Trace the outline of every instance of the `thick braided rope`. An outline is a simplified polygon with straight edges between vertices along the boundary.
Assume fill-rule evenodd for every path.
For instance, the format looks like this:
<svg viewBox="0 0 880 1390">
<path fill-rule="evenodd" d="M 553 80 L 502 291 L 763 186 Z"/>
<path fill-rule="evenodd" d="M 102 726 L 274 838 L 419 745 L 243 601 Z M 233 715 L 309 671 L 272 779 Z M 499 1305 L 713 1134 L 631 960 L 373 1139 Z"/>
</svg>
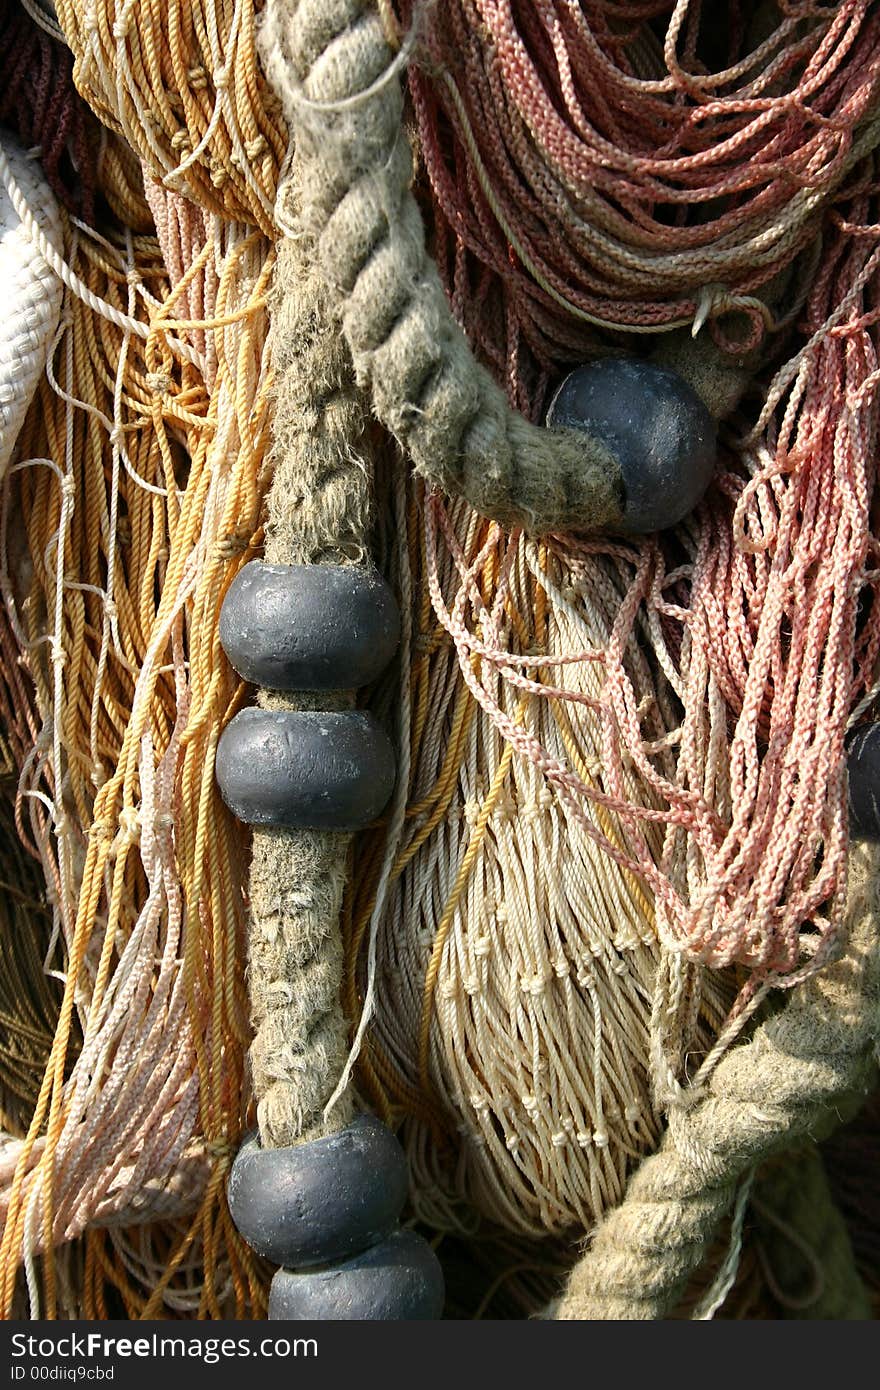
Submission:
<svg viewBox="0 0 880 1390">
<path fill-rule="evenodd" d="M 753 1167 L 802 1138 L 819 1136 L 836 1121 L 834 1107 L 846 1097 L 865 1092 L 876 1076 L 875 1053 L 880 1027 L 880 950 L 876 916 L 877 854 L 866 852 L 853 857 L 850 908 L 852 939 L 846 955 L 793 993 L 784 1010 L 762 1023 L 749 1043 L 733 1049 L 719 1063 L 704 1091 L 683 1099 L 670 1111 L 668 1128 L 660 1148 L 635 1171 L 622 1204 L 610 1212 L 599 1227 L 590 1248 L 572 1272 L 555 1316 L 563 1320 L 618 1320 L 661 1319 L 673 1308 L 734 1198 L 738 1181 Z"/>
<path fill-rule="evenodd" d="M 874 1320 L 870 1298 L 858 1271 L 846 1222 L 834 1200 L 817 1145 L 810 1144 L 766 1166 L 752 1192 L 749 1216 L 767 1283 L 787 1318 L 815 1320 Z"/>
<path fill-rule="evenodd" d="M 436 267 L 426 251 L 421 215 L 410 190 L 413 173 L 412 154 L 402 126 L 403 100 L 396 56 L 377 11 L 362 0 L 268 0 L 260 32 L 260 50 L 267 72 L 280 96 L 302 165 L 303 215 L 315 237 L 317 265 L 328 288 L 332 310 L 340 316 L 359 384 L 370 389 L 375 414 L 410 453 L 418 473 L 444 490 L 462 495 L 479 511 L 509 526 L 521 525 L 538 532 L 558 529 L 577 515 L 586 530 L 620 523 L 622 494 L 618 469 L 604 445 L 583 435 L 534 427 L 508 406 L 504 393 L 474 358 L 450 311 Z"/>
<path fill-rule="evenodd" d="M 328 832 L 261 827 L 254 832 L 250 885 L 249 984 L 255 1036 L 250 1054 L 262 1142 L 267 1146 L 287 1145 L 318 1136 L 345 1124 L 351 1115 L 351 1099 L 345 1092 L 325 1120 L 323 1112 L 342 1072 L 348 1050 L 347 1027 L 340 1000 L 343 954 L 339 917 L 350 835 Z M 277 388 L 273 426 L 276 466 L 270 495 L 265 558 L 269 563 L 364 563 L 367 558 L 371 471 L 361 450 L 365 419 L 363 406 L 352 383 L 347 349 L 328 319 L 322 284 L 311 269 L 305 240 L 295 234 L 281 242 L 276 279 L 277 290 L 271 341 Z M 258 699 L 265 709 L 342 708 L 352 702 L 344 692 L 330 698 L 262 691 Z M 291 182 L 284 197 L 296 196 Z"/>
<path fill-rule="evenodd" d="M 5 135 L 0 150 L 0 276 L 5 298 L 3 325 L 0 335 L 0 477 L 4 476 L 18 435 L 43 370 L 61 312 L 62 285 L 29 234 L 28 228 L 4 185 L 7 176 L 16 190 L 22 186 L 29 206 L 37 211 L 41 221 L 55 238 L 60 236 L 60 216 L 56 201 L 37 164 L 28 158 L 18 142 Z"/>
</svg>

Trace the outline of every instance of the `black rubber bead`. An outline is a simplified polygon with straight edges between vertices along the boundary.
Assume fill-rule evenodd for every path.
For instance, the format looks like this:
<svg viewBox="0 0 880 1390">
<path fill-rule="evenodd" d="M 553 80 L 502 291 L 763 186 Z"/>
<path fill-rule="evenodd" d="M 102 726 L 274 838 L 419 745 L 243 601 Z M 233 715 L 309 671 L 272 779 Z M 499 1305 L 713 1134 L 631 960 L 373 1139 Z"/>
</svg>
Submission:
<svg viewBox="0 0 880 1390">
<path fill-rule="evenodd" d="M 374 1244 L 393 1231 L 409 1190 L 406 1158 L 394 1134 L 377 1119 L 362 1114 L 338 1134 L 293 1147 L 263 1149 L 256 1134 L 247 1137 L 232 1166 L 228 1188 L 229 1208 L 237 1229 L 254 1251 L 275 1263 L 296 1268 L 340 1261 Z"/>
<path fill-rule="evenodd" d="M 697 505 L 713 477 L 716 455 L 716 428 L 712 417 L 692 388 L 674 370 L 634 359 L 606 359 L 577 368 L 562 382 L 547 412 L 547 426 L 581 429 L 593 435 L 608 448 L 620 466 L 625 495 L 624 527 L 640 535 L 675 525 Z"/>
<path fill-rule="evenodd" d="M 435 1320 L 441 1317 L 444 1300 L 444 1282 L 440 1264 L 431 1246 L 420 1236 L 410 1230 L 399 1230 L 377 1245 L 332 1268 L 299 1272 L 283 1269 L 276 1273 L 271 1283 L 268 1316 L 274 1320 Z"/>
<path fill-rule="evenodd" d="M 400 639 L 399 607 L 391 590 L 380 574 L 354 566 L 308 565 L 270 565 L 255 561 L 245 566 L 232 583 L 223 603 L 220 619 L 220 640 L 233 667 L 246 680 L 273 690 L 324 690 L 353 689 L 366 685 L 379 676 L 392 659 Z"/>
<path fill-rule="evenodd" d="M 875 722 L 858 727 L 850 740 L 848 750 L 849 804 L 850 830 L 854 837 L 872 840 L 880 840 L 880 723 Z"/>
<path fill-rule="evenodd" d="M 380 815 L 389 800 L 395 780 L 395 755 L 389 739 L 373 715 L 364 711 L 321 712 L 299 711 L 268 711 L 251 707 L 238 714 L 223 732 L 217 749 L 216 778 L 224 802 L 246 824 L 341 830 L 363 829 Z"/>
</svg>

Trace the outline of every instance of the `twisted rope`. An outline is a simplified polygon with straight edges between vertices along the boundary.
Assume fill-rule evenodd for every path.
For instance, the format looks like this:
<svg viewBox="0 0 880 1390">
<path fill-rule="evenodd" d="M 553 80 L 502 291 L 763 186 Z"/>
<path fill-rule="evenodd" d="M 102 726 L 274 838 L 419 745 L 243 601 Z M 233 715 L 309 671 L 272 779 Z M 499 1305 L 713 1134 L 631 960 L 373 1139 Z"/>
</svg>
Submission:
<svg viewBox="0 0 880 1390">
<path fill-rule="evenodd" d="M 801 1139 L 817 1136 L 834 1125 L 834 1108 L 845 1098 L 865 1093 L 876 1078 L 876 1051 L 880 1030 L 880 942 L 877 930 L 877 853 L 862 850 L 853 866 L 850 904 L 851 944 L 845 956 L 792 994 L 785 1009 L 761 1025 L 750 1042 L 729 1052 L 719 1063 L 705 1088 L 682 1093 L 670 1111 L 668 1128 L 660 1147 L 634 1174 L 622 1203 L 604 1218 L 587 1253 L 573 1271 L 556 1313 L 561 1320 L 662 1319 L 674 1306 L 703 1257 L 722 1217 L 731 1207 L 739 1180 L 748 1170 Z"/>
<path fill-rule="evenodd" d="M 338 920 L 347 870 L 349 834 L 261 827 L 254 831 L 250 884 L 249 975 L 252 1018 L 256 1031 L 250 1055 L 262 1143 L 282 1147 L 344 1126 L 352 1112 L 350 1097 L 344 1095 L 326 1120 L 323 1113 L 342 1071 L 347 1051 L 347 1028 L 340 1000 L 343 956 Z M 277 297 L 271 340 L 277 383 L 274 435 L 275 472 L 270 495 L 265 557 L 268 563 L 365 563 L 370 509 L 370 468 L 363 453 L 364 409 L 351 382 L 346 348 L 328 322 L 321 288 L 310 268 L 304 241 L 293 234 L 280 245 L 277 283 L 284 288 Z M 344 692 L 332 698 L 259 692 L 264 709 L 342 708 L 352 700 Z"/>
<path fill-rule="evenodd" d="M 317 263 L 350 350 L 358 383 L 370 391 L 377 416 L 410 453 L 418 473 L 445 491 L 463 495 L 475 509 L 506 524 L 543 532 L 570 524 L 573 515 L 589 530 L 620 523 L 621 487 L 617 466 L 602 443 L 571 431 L 536 429 L 509 407 L 503 392 L 477 363 L 451 314 L 436 267 L 426 251 L 421 215 L 410 190 L 413 173 L 412 155 L 402 126 L 403 102 L 396 55 L 379 14 L 362 0 L 272 0 L 265 9 L 258 41 L 266 69 L 281 98 L 302 164 L 303 220 L 314 236 Z"/>
<path fill-rule="evenodd" d="M 810 1144 L 767 1166 L 752 1195 L 750 1221 L 754 1229 L 755 1243 L 766 1283 L 786 1318 L 825 1320 L 873 1320 L 870 1298 L 858 1271 L 846 1221 L 834 1201 L 821 1155 L 815 1144 Z"/>
</svg>

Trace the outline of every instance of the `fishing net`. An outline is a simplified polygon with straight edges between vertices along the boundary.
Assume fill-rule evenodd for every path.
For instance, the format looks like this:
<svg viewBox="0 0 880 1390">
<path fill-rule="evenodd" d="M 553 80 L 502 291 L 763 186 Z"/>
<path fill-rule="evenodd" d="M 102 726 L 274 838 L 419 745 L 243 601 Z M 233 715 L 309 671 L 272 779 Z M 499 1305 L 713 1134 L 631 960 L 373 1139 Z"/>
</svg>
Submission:
<svg viewBox="0 0 880 1390">
<path fill-rule="evenodd" d="M 748 5 L 618 4 L 460 0 L 439 6 L 379 5 L 383 30 L 405 69 L 420 205 L 452 313 L 513 407 L 537 421 L 564 367 L 599 355 L 652 352 L 663 329 L 705 341 L 753 383 L 721 431 L 717 477 L 699 509 L 675 530 L 639 539 L 505 528 L 416 475 L 386 429 L 368 420 L 346 465 L 366 477 L 366 542 L 398 593 L 404 620 L 400 663 L 362 697 L 395 735 L 400 779 L 391 812 L 343 855 L 341 996 L 358 1098 L 398 1128 L 411 1164 L 411 1214 L 445 1251 L 452 1306 L 469 1316 L 531 1314 L 548 1303 L 584 1235 L 623 1200 L 631 1174 L 661 1143 L 667 1110 L 695 1078 L 700 1086 L 786 991 L 821 973 L 846 943 L 848 874 L 845 735 L 873 706 L 880 628 L 874 514 L 878 357 L 875 143 L 880 139 L 880 12 L 874 3 Z M 259 5 L 243 0 L 57 2 L 59 38 L 7 0 L 0 7 L 10 84 L 0 121 L 31 147 L 59 205 L 60 232 L 39 249 L 65 289 L 49 359 L 4 479 L 0 554 L 4 826 L 2 953 L 2 1302 L 8 1316 L 263 1316 L 268 1272 L 236 1233 L 226 1206 L 225 1181 L 243 1131 L 254 1119 L 246 949 L 251 843 L 219 799 L 213 772 L 219 736 L 252 695 L 224 658 L 217 629 L 224 595 L 244 563 L 265 552 L 269 489 L 283 462 L 280 426 L 293 366 L 277 337 L 298 256 L 283 196 L 291 170 L 286 93 L 266 81 L 258 54 Z M 747 1247 L 736 1279 L 723 1286 L 728 1252 L 742 1243 L 741 1207 L 682 1305 L 691 1316 L 720 1269 L 722 1315 L 759 1313 L 779 1258 Z M 314 283 L 314 317 L 341 345 L 333 294 Z M 299 9 L 272 4 L 275 24 Z"/>
</svg>

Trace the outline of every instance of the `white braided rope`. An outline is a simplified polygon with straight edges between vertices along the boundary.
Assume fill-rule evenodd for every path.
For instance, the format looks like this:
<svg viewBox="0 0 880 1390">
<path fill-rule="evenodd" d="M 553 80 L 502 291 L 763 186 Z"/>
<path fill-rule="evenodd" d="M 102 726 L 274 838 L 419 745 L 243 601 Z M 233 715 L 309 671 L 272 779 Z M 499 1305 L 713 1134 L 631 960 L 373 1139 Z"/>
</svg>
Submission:
<svg viewBox="0 0 880 1390">
<path fill-rule="evenodd" d="M 30 242 L 33 249 L 58 280 L 93 310 L 125 331 L 145 340 L 151 336 L 150 324 L 120 311 L 94 293 L 67 264 L 53 240 L 46 232 L 48 224 L 44 219 L 39 205 L 31 203 L 25 186 L 20 186 L 16 176 L 17 165 L 13 168 L 8 152 L 19 148 L 4 131 L 0 147 L 0 198 L 5 206 L 8 202 L 13 216 L 18 218 L 22 237 Z M 205 368 L 200 354 L 188 344 L 171 335 L 168 341 L 173 350 L 201 369 Z M 54 230 L 59 233 L 57 205 L 56 205 Z"/>
<path fill-rule="evenodd" d="M 44 257 L 6 189 L 5 177 L 0 185 L 0 285 L 3 297 L 0 319 L 0 478 L 4 474 L 25 416 L 46 363 L 48 351 L 60 317 L 63 285 Z M 42 177 L 39 165 L 4 131 L 0 157 L 32 216 L 38 219 L 48 238 L 60 241 L 61 221 L 57 202 Z"/>
</svg>

